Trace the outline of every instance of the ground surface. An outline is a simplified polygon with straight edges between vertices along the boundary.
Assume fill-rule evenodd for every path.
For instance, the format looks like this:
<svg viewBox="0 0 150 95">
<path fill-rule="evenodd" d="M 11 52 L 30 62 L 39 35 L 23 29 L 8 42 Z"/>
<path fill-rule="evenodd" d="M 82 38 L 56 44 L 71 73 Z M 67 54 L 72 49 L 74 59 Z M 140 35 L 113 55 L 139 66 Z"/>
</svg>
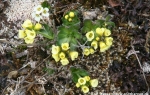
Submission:
<svg viewBox="0 0 150 95">
<path fill-rule="evenodd" d="M 46 46 L 52 43 L 43 37 L 39 36 L 35 39 L 37 43 L 30 46 L 26 45 L 23 41 L 18 38 L 18 30 L 21 24 L 26 18 L 31 17 L 27 13 L 22 11 L 21 8 L 14 8 L 15 9 L 19 9 L 14 12 L 9 8 L 14 5 L 10 2 L 6 0 L 1 0 L 0 3 L 0 68 L 0 92 L 4 95 L 8 94 L 15 95 L 43 95 L 44 93 L 48 95 L 80 95 L 84 94 L 80 90 L 76 88 L 74 83 L 72 82 L 70 73 L 69 72 L 69 68 L 73 66 L 85 69 L 89 72 L 91 77 L 99 79 L 99 84 L 97 88 L 90 89 L 90 92 L 86 95 L 98 95 L 98 93 L 114 93 L 112 92 L 121 93 L 125 93 L 129 92 L 138 93 L 143 93 L 149 91 L 150 79 L 150 29 L 150 0 L 48 0 L 53 5 L 51 10 L 55 10 L 50 17 L 50 19 L 53 19 L 53 27 L 57 27 L 62 23 L 61 18 L 65 12 L 69 10 L 76 9 L 81 13 L 80 17 L 82 21 L 86 15 L 91 12 L 95 13 L 95 16 L 89 15 L 90 19 L 97 19 L 97 17 L 104 17 L 104 12 L 109 11 L 107 12 L 113 16 L 112 21 L 117 25 L 113 30 L 112 35 L 114 39 L 113 46 L 109 50 L 104 53 L 99 53 L 98 51 L 93 55 L 85 57 L 81 60 L 82 56 L 80 52 L 79 58 L 72 62 L 67 66 L 62 66 L 58 63 L 55 62 L 50 53 L 50 48 Z M 16 7 L 20 4 L 23 4 L 27 6 L 26 3 L 20 3 L 16 3 Z M 35 5 L 39 3 L 40 0 L 35 0 Z M 33 65 L 24 66 L 28 63 Z M 19 10 L 23 15 L 19 14 Z M 11 94 L 14 90 L 15 94 Z M 21 20 L 19 16 L 22 16 Z M 42 43 L 37 42 L 41 41 Z M 17 1 L 21 2 L 21 0 Z M 26 2 L 24 0 L 22 2 Z"/>
</svg>

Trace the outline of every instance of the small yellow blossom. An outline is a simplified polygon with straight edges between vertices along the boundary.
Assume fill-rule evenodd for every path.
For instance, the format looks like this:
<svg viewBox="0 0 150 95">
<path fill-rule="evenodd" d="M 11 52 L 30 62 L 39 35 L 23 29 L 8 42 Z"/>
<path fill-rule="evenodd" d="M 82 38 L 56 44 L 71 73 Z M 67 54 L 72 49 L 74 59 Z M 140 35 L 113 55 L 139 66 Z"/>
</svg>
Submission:
<svg viewBox="0 0 150 95">
<path fill-rule="evenodd" d="M 105 37 L 105 39 L 106 45 L 111 46 L 113 41 L 113 38 L 111 37 Z"/>
<path fill-rule="evenodd" d="M 84 93 L 88 93 L 89 92 L 89 88 L 86 86 L 82 86 L 81 89 L 83 92 Z"/>
<path fill-rule="evenodd" d="M 111 35 L 111 31 L 110 30 L 105 28 L 104 35 L 105 36 L 110 36 Z"/>
<path fill-rule="evenodd" d="M 27 37 L 24 38 L 25 42 L 25 43 L 30 44 L 32 44 L 34 41 L 35 40 Z"/>
<path fill-rule="evenodd" d="M 26 34 L 24 30 L 19 30 L 19 35 L 18 33 L 19 38 L 23 38 L 27 35 Z"/>
<path fill-rule="evenodd" d="M 90 54 L 90 50 L 87 48 L 86 47 L 83 51 L 83 54 L 87 56 Z"/>
<path fill-rule="evenodd" d="M 65 15 L 65 19 L 67 20 L 69 16 L 67 15 Z"/>
<path fill-rule="evenodd" d="M 91 48 L 89 49 L 90 53 L 90 54 L 94 54 L 94 52 L 95 52 L 93 48 Z"/>
<path fill-rule="evenodd" d="M 58 54 L 60 51 L 60 47 L 58 46 L 52 45 L 52 54 Z"/>
<path fill-rule="evenodd" d="M 64 52 L 60 52 L 62 53 L 59 53 L 59 57 L 62 59 L 66 58 L 65 57 L 65 53 Z"/>
<path fill-rule="evenodd" d="M 62 50 L 67 51 L 69 48 L 69 43 L 62 43 L 61 46 Z"/>
<path fill-rule="evenodd" d="M 72 61 L 76 59 L 75 58 L 79 57 L 78 56 L 78 52 L 74 51 L 70 51 L 72 52 L 69 52 L 69 54 L 71 58 Z"/>
<path fill-rule="evenodd" d="M 40 30 L 42 27 L 43 26 L 39 23 L 36 23 L 34 27 L 34 30 Z"/>
<path fill-rule="evenodd" d="M 97 27 L 96 32 L 99 36 L 103 36 L 103 34 L 105 30 L 105 28 L 98 28 Z"/>
<path fill-rule="evenodd" d="M 31 21 L 32 20 L 27 19 L 22 25 L 22 26 L 24 29 L 29 28 L 31 29 L 33 26 L 33 25 Z"/>
<path fill-rule="evenodd" d="M 75 16 L 74 12 L 70 12 L 69 15 L 70 17 L 74 17 Z"/>
<path fill-rule="evenodd" d="M 33 30 L 27 30 L 29 29 L 25 30 L 25 32 L 28 38 L 33 39 L 35 38 L 36 34 L 37 33 Z"/>
<path fill-rule="evenodd" d="M 94 40 L 93 42 L 92 40 L 91 46 L 96 50 L 98 47 L 98 42 Z"/>
<path fill-rule="evenodd" d="M 92 41 L 94 38 L 94 33 L 95 32 L 91 31 L 87 33 L 86 32 L 86 37 L 88 41 Z"/>
<path fill-rule="evenodd" d="M 96 41 L 99 41 L 101 39 L 98 37 L 96 37 Z"/>
<path fill-rule="evenodd" d="M 94 79 L 90 80 L 90 85 L 93 87 L 97 87 L 98 85 L 98 80 L 97 79 Z"/>
<path fill-rule="evenodd" d="M 84 77 L 86 81 L 89 81 L 90 79 L 90 77 L 88 76 L 86 76 Z"/>
<path fill-rule="evenodd" d="M 80 86 L 80 84 L 78 83 L 76 83 L 76 87 L 79 88 Z"/>
<path fill-rule="evenodd" d="M 68 65 L 69 63 L 68 59 L 66 58 L 62 59 L 60 60 L 62 61 L 60 61 L 62 65 Z"/>
<path fill-rule="evenodd" d="M 69 18 L 68 21 L 71 22 L 72 20 L 72 18 Z"/>
<path fill-rule="evenodd" d="M 52 56 L 57 63 L 60 59 L 58 54 L 52 54 Z"/>
<path fill-rule="evenodd" d="M 78 83 L 81 85 L 87 84 L 86 83 L 86 79 L 81 77 L 78 79 Z"/>
<path fill-rule="evenodd" d="M 107 46 L 104 42 L 101 41 L 99 44 L 100 48 L 100 52 L 104 52 L 111 46 Z"/>
</svg>

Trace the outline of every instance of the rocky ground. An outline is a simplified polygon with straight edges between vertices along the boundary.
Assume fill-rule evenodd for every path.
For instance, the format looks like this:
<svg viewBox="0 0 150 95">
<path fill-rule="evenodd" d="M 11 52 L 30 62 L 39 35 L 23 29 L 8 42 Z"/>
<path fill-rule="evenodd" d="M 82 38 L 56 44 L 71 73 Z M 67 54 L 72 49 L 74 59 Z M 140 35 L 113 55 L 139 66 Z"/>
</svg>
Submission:
<svg viewBox="0 0 150 95">
<path fill-rule="evenodd" d="M 53 13 L 52 11 L 50 17 L 51 21 L 50 22 L 53 28 L 58 27 L 61 23 L 61 17 L 69 10 L 78 10 L 81 14 L 79 15 L 82 22 L 85 18 L 89 18 L 94 20 L 100 17 L 105 17 L 106 13 L 111 14 L 112 20 L 116 26 L 112 31 L 112 35 L 114 39 L 113 45 L 110 49 L 103 53 L 99 53 L 98 51 L 93 55 L 86 57 L 82 57 L 81 51 L 78 58 L 74 61 L 70 62 L 70 64 L 66 66 L 62 66 L 54 61 L 51 55 L 49 46 L 52 42 L 46 39 L 39 35 L 37 36 L 33 45 L 28 45 L 18 38 L 18 31 L 21 27 L 21 23 L 26 19 L 31 17 L 32 7 L 45 0 L 1 0 L 0 3 L 0 92 L 3 95 L 84 95 L 79 89 L 75 87 L 75 83 L 72 82 L 70 73 L 69 68 L 73 66 L 87 70 L 92 78 L 96 78 L 100 81 L 98 87 L 90 89 L 90 92 L 85 95 L 98 95 L 101 93 L 144 93 L 149 91 L 150 79 L 150 17 L 150 0 L 48 0 L 52 7 Z"/>
</svg>

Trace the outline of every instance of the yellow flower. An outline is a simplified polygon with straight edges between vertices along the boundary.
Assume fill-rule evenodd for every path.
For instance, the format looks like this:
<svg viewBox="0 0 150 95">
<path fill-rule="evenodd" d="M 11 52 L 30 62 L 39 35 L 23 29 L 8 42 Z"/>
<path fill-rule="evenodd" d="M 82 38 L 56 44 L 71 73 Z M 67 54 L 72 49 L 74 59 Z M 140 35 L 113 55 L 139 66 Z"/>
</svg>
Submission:
<svg viewBox="0 0 150 95">
<path fill-rule="evenodd" d="M 63 58 L 65 59 L 61 59 L 61 61 L 60 61 L 62 65 L 66 65 L 70 63 L 69 62 L 67 58 Z"/>
<path fill-rule="evenodd" d="M 101 39 L 98 37 L 96 37 L 96 41 L 99 41 Z"/>
<path fill-rule="evenodd" d="M 52 56 L 57 63 L 60 59 L 58 54 L 52 54 Z"/>
<path fill-rule="evenodd" d="M 100 52 L 104 52 L 111 46 L 107 46 L 104 42 L 101 41 L 99 44 L 100 48 Z"/>
<path fill-rule="evenodd" d="M 65 53 L 64 52 L 60 52 L 62 53 L 59 53 L 59 57 L 62 59 L 66 58 L 65 57 Z"/>
<path fill-rule="evenodd" d="M 98 47 L 98 42 L 94 40 L 93 42 L 92 40 L 91 46 L 96 50 Z"/>
<path fill-rule="evenodd" d="M 35 38 L 36 34 L 37 33 L 33 30 L 27 30 L 29 29 L 25 30 L 25 32 L 28 38 L 33 39 Z"/>
<path fill-rule="evenodd" d="M 22 26 L 24 29 L 29 28 L 31 29 L 33 26 L 33 25 L 31 21 L 32 20 L 27 19 L 22 25 Z"/>
<path fill-rule="evenodd" d="M 80 77 L 78 80 L 78 82 L 81 86 L 82 85 L 86 84 L 86 82 L 85 78 Z"/>
<path fill-rule="evenodd" d="M 62 43 L 61 46 L 62 50 L 67 51 L 69 48 L 69 43 Z"/>
<path fill-rule="evenodd" d="M 76 87 L 79 88 L 80 86 L 80 84 L 78 83 L 76 83 Z"/>
<path fill-rule="evenodd" d="M 110 30 L 105 28 L 104 35 L 105 36 L 110 36 L 111 35 L 111 31 Z"/>
<path fill-rule="evenodd" d="M 86 86 L 82 86 L 81 89 L 83 92 L 84 93 L 88 93 L 89 92 L 89 88 Z"/>
<path fill-rule="evenodd" d="M 69 52 L 69 54 L 71 58 L 72 61 L 76 59 L 75 58 L 79 57 L 78 56 L 78 52 L 74 51 L 70 51 L 72 52 Z"/>
<path fill-rule="evenodd" d="M 18 33 L 19 38 L 23 38 L 27 35 L 26 34 L 24 30 L 19 30 L 19 35 Z"/>
<path fill-rule="evenodd" d="M 90 77 L 88 76 L 86 76 L 84 77 L 86 81 L 89 81 L 90 79 Z"/>
<path fill-rule="evenodd" d="M 60 47 L 58 46 L 52 45 L 52 54 L 58 54 L 60 51 Z"/>
<path fill-rule="evenodd" d="M 28 37 L 26 37 L 24 38 L 25 42 L 25 43 L 30 44 L 32 44 L 34 41 L 35 40 Z"/>
<path fill-rule="evenodd" d="M 86 36 L 88 41 L 92 41 L 94 38 L 94 33 L 95 32 L 91 31 L 87 33 L 86 32 Z"/>
<path fill-rule="evenodd" d="M 113 38 L 111 37 L 106 37 L 105 39 L 106 45 L 111 46 L 112 44 Z"/>
<path fill-rule="evenodd" d="M 65 15 L 65 19 L 68 19 L 69 16 L 67 15 Z"/>
<path fill-rule="evenodd" d="M 87 48 L 86 47 L 83 51 L 83 54 L 87 56 L 90 54 L 90 50 Z"/>
<path fill-rule="evenodd" d="M 97 27 L 96 32 L 99 36 L 102 36 L 105 30 L 105 28 L 98 28 Z"/>
<path fill-rule="evenodd" d="M 69 15 L 70 17 L 74 17 L 75 16 L 74 12 L 70 12 Z"/>
<path fill-rule="evenodd" d="M 36 23 L 35 28 L 34 26 L 34 30 L 39 30 L 43 27 L 42 26 L 40 23 Z"/>
<path fill-rule="evenodd" d="M 97 87 L 98 85 L 98 80 L 97 79 L 94 79 L 90 80 L 90 85 L 93 87 Z"/>
<path fill-rule="evenodd" d="M 89 49 L 90 53 L 90 54 L 94 54 L 94 52 L 95 52 L 93 48 L 91 48 Z"/>
<path fill-rule="evenodd" d="M 72 18 L 69 18 L 68 21 L 71 22 L 72 20 Z"/>
</svg>

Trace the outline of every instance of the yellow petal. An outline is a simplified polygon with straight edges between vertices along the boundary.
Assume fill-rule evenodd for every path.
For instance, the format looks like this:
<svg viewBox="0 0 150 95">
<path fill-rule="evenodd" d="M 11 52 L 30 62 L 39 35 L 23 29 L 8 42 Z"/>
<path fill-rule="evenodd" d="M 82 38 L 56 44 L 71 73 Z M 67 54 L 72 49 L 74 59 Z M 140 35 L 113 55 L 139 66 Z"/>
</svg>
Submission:
<svg viewBox="0 0 150 95">
<path fill-rule="evenodd" d="M 69 15 L 70 17 L 74 17 L 75 16 L 74 12 L 70 12 Z"/>
<path fill-rule="evenodd" d="M 69 43 L 62 43 L 61 46 L 62 50 L 67 51 L 69 48 Z"/>
<path fill-rule="evenodd" d="M 94 40 L 93 42 L 92 40 L 91 46 L 96 50 L 98 47 L 98 42 Z"/>
<path fill-rule="evenodd" d="M 34 41 L 35 40 L 27 37 L 24 38 L 25 42 L 25 43 L 30 44 L 32 44 Z"/>
<path fill-rule="evenodd" d="M 74 51 L 71 51 L 69 54 L 71 58 L 72 61 L 76 59 L 75 58 L 79 57 L 78 56 L 78 52 Z"/>
<path fill-rule="evenodd" d="M 30 30 L 26 29 L 25 32 L 28 38 L 33 39 L 35 38 L 36 34 L 37 33 L 33 30 Z"/>
<path fill-rule="evenodd" d="M 58 54 L 52 54 L 52 56 L 57 63 L 60 59 Z"/>
<path fill-rule="evenodd" d="M 80 77 L 78 80 L 78 82 L 81 86 L 82 85 L 86 84 L 86 82 L 85 78 Z"/>
<path fill-rule="evenodd" d="M 103 36 L 103 35 L 105 28 L 98 28 L 97 27 L 96 32 L 99 36 Z"/>
<path fill-rule="evenodd" d="M 26 34 L 24 30 L 19 30 L 19 35 L 18 33 L 19 38 L 23 38 L 27 35 Z"/>
<path fill-rule="evenodd" d="M 88 76 L 86 76 L 84 77 L 86 81 L 89 81 L 90 79 L 90 77 Z"/>
<path fill-rule="evenodd" d="M 39 30 L 43 27 L 42 26 L 40 23 L 36 23 L 35 27 L 34 25 L 34 30 Z"/>
<path fill-rule="evenodd" d="M 111 31 L 110 30 L 105 28 L 104 35 L 105 36 L 110 36 L 111 35 Z"/>
<path fill-rule="evenodd" d="M 66 58 L 65 57 L 65 53 L 64 52 L 60 52 L 62 53 L 59 53 L 59 57 L 62 59 Z"/>
<path fill-rule="evenodd" d="M 106 37 L 105 39 L 106 45 L 107 45 L 111 46 L 113 41 L 113 38 L 111 37 Z"/>
<path fill-rule="evenodd" d="M 58 46 L 52 45 L 52 54 L 58 54 L 60 51 L 60 47 Z"/>
<path fill-rule="evenodd" d="M 94 38 L 94 33 L 95 32 L 91 31 L 86 33 L 86 37 L 88 41 L 92 41 Z"/>
<path fill-rule="evenodd" d="M 94 79 L 90 80 L 90 85 L 93 87 L 97 87 L 98 85 L 98 80 L 97 79 Z"/>
<path fill-rule="evenodd" d="M 78 83 L 76 83 L 76 87 L 79 88 L 80 86 L 80 84 Z"/>
<path fill-rule="evenodd" d="M 65 15 L 65 19 L 68 19 L 69 16 L 67 15 Z"/>
<path fill-rule="evenodd" d="M 60 61 L 62 65 L 68 65 L 69 63 L 68 59 L 66 58 L 62 59 L 60 60 L 62 61 Z"/>
<path fill-rule="evenodd" d="M 83 54 L 87 56 L 91 53 L 90 52 L 88 48 L 86 48 L 83 50 Z"/>
<path fill-rule="evenodd" d="M 89 88 L 86 86 L 82 86 L 81 89 L 83 92 L 84 93 L 88 93 L 89 92 Z"/>
<path fill-rule="evenodd" d="M 27 19 L 22 25 L 22 26 L 24 29 L 29 28 L 31 29 L 33 26 L 33 25 L 31 21 L 32 20 Z"/>
</svg>

